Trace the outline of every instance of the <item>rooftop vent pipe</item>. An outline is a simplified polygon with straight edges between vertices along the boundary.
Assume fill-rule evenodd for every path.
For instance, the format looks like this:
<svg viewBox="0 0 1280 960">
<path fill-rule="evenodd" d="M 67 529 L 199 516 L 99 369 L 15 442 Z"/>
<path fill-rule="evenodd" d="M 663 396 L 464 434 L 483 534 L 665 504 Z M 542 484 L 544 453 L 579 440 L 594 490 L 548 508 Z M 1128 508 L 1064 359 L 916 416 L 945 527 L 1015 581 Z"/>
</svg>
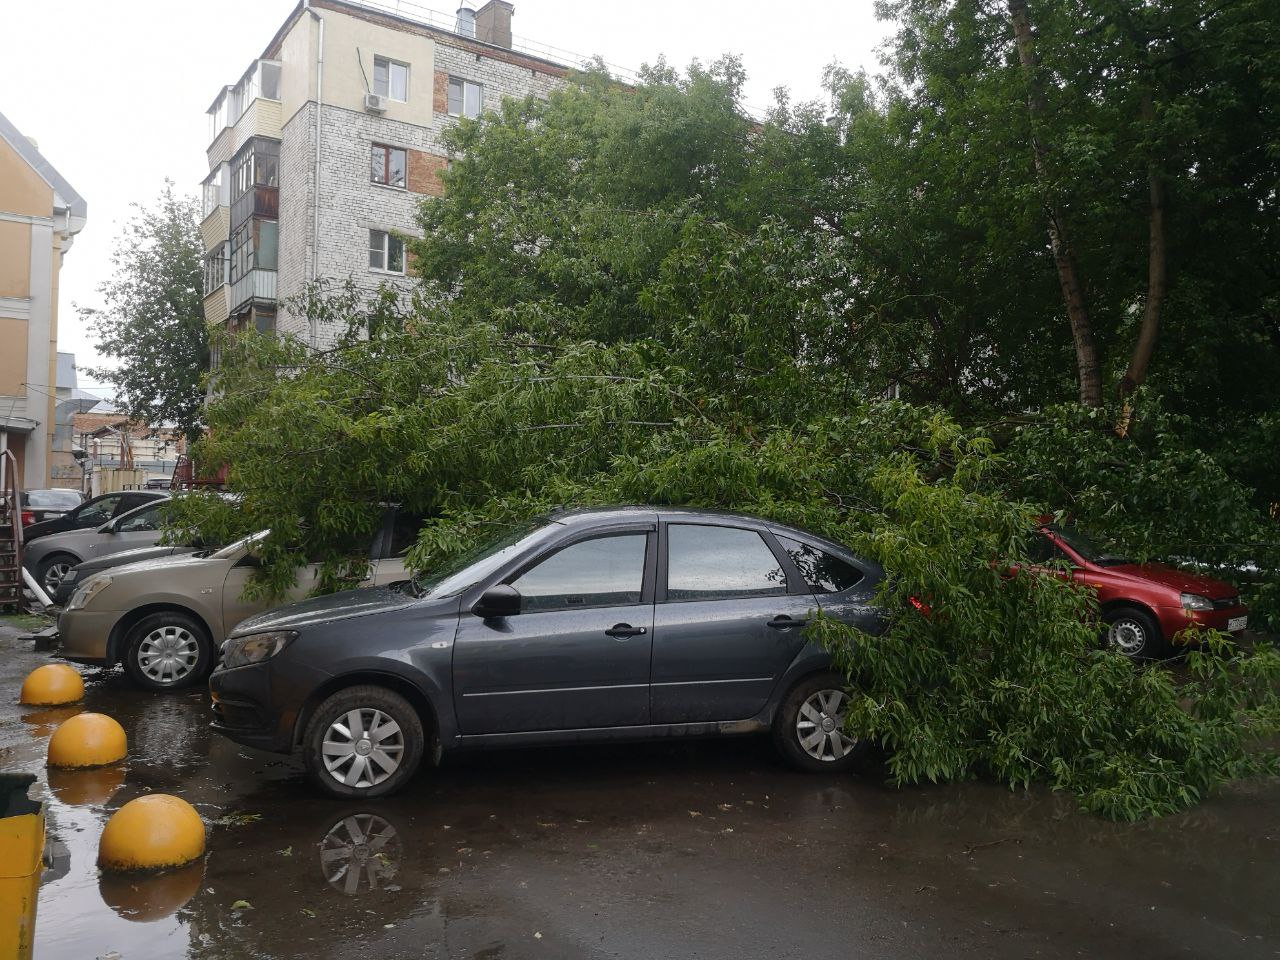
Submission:
<svg viewBox="0 0 1280 960">
<path fill-rule="evenodd" d="M 467 6 L 460 6 L 457 10 L 457 17 L 455 27 L 455 32 L 460 36 L 472 38 L 476 37 L 476 28 L 475 11 Z"/>
</svg>

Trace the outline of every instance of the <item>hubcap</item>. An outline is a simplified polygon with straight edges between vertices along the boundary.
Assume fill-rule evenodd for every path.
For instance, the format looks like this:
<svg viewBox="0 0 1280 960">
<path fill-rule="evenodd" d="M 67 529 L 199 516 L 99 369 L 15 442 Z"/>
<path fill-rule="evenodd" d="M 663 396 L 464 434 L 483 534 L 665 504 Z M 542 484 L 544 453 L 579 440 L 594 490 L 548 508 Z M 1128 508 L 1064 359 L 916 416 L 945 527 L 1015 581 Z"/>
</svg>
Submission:
<svg viewBox="0 0 1280 960">
<path fill-rule="evenodd" d="M 855 741 L 843 733 L 843 722 L 847 711 L 848 697 L 843 691 L 830 689 L 816 692 L 805 700 L 798 713 L 796 723 L 796 736 L 800 745 L 811 757 L 824 762 L 830 762 L 844 757 L 855 745 Z"/>
<path fill-rule="evenodd" d="M 187 677 L 195 668 L 200 658 L 200 648 L 198 639 L 187 629 L 177 625 L 160 627 L 148 634 L 139 645 L 137 657 L 138 665 L 144 675 L 154 682 L 166 685 L 175 683 Z"/>
<path fill-rule="evenodd" d="M 335 888 L 348 895 L 360 893 L 363 889 L 373 891 L 384 885 L 396 875 L 400 856 L 400 846 L 396 829 L 384 819 L 372 814 L 362 813 L 345 817 L 332 826 L 321 844 L 320 860 L 326 881 Z"/>
<path fill-rule="evenodd" d="M 45 572 L 43 585 L 47 593 L 51 594 L 56 591 L 61 582 L 70 570 L 72 565 L 69 563 L 61 562 L 50 565 Z"/>
<path fill-rule="evenodd" d="M 1145 646 L 1146 638 L 1145 630 L 1141 624 L 1134 619 L 1124 618 L 1113 623 L 1109 630 L 1109 639 L 1112 645 L 1124 655 L 1132 657 L 1140 653 Z"/>
<path fill-rule="evenodd" d="M 404 752 L 404 738 L 401 729 L 392 717 L 375 708 L 359 708 L 348 712 L 333 721 L 327 731 L 322 748 L 323 760 L 327 771 L 338 782 L 350 787 L 367 788 L 382 783 L 399 768 Z"/>
</svg>

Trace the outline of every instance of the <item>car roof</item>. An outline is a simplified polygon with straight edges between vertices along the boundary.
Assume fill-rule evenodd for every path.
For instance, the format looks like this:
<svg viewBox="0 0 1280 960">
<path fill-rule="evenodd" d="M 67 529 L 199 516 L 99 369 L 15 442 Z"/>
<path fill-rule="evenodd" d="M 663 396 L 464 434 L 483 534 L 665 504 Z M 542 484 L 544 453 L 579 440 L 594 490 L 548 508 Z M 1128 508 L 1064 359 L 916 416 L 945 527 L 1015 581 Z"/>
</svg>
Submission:
<svg viewBox="0 0 1280 960">
<path fill-rule="evenodd" d="M 772 530 L 800 535 L 806 538 L 827 541 L 823 537 L 800 528 L 745 513 L 713 509 L 682 506 L 636 505 L 609 505 L 596 507 L 556 508 L 547 515 L 547 519 L 568 525 L 592 525 L 603 522 L 624 521 L 645 518 L 707 520 L 743 523 L 754 526 L 763 526 Z"/>
</svg>

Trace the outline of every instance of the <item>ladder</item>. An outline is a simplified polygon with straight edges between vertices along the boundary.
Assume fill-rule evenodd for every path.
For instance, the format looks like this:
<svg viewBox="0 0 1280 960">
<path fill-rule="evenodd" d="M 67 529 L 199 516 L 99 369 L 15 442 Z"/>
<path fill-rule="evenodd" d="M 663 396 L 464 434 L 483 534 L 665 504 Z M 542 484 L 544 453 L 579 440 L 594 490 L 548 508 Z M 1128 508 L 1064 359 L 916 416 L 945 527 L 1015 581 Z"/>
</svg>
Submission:
<svg viewBox="0 0 1280 960">
<path fill-rule="evenodd" d="M 0 450 L 0 610 L 11 607 L 16 611 L 21 611 L 27 606 L 23 591 L 22 566 L 22 554 L 23 542 L 21 491 L 16 457 L 10 449 Z"/>
</svg>

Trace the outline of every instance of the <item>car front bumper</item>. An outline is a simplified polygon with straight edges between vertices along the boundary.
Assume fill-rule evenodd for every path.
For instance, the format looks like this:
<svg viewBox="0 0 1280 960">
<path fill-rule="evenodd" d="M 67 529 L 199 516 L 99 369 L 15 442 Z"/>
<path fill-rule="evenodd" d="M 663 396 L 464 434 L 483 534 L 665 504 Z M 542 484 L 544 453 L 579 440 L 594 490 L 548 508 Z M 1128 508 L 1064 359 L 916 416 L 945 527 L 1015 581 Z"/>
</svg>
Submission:
<svg viewBox="0 0 1280 960">
<path fill-rule="evenodd" d="M 109 643 L 112 632 L 123 615 L 123 611 L 94 611 L 80 609 L 71 611 L 64 610 L 58 617 L 58 634 L 61 645 L 60 656 L 78 662 L 96 664 L 110 664 Z"/>
<path fill-rule="evenodd" d="M 1240 618 L 1247 618 L 1249 612 L 1245 606 L 1239 605 L 1235 607 L 1205 611 L 1189 611 L 1180 606 L 1159 608 L 1158 614 L 1162 631 L 1165 637 L 1178 644 L 1195 646 L 1199 644 L 1199 633 L 1211 629 L 1238 636 L 1242 630 L 1229 631 L 1230 621 Z"/>
<path fill-rule="evenodd" d="M 275 660 L 228 669 L 219 666 L 209 678 L 213 717 L 211 728 L 216 732 L 238 743 L 270 752 L 287 754 L 292 752 L 299 715 L 313 692 L 330 679 L 330 675 L 301 663 L 279 663 Z"/>
</svg>

